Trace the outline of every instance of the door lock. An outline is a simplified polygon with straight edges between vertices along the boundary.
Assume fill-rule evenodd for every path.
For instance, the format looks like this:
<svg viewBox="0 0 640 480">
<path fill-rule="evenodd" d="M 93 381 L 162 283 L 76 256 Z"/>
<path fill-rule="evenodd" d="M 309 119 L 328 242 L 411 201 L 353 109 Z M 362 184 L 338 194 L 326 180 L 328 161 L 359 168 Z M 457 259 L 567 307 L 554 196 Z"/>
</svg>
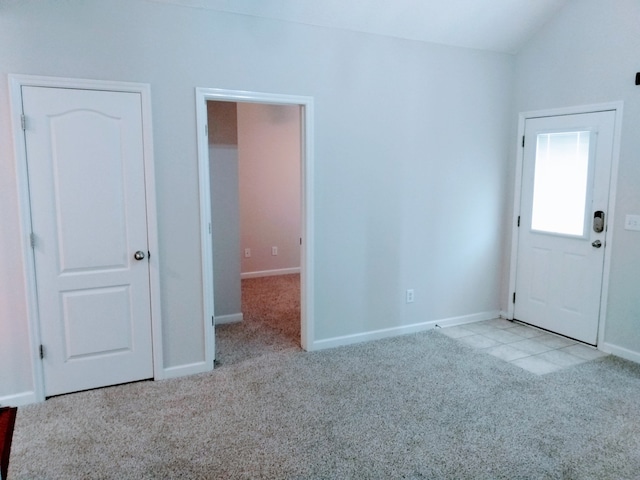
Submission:
<svg viewBox="0 0 640 480">
<path fill-rule="evenodd" d="M 597 233 L 599 233 L 603 232 L 604 228 L 604 223 L 605 215 L 603 211 L 596 211 L 595 213 L 594 211 L 593 224 L 593 231 Z"/>
</svg>

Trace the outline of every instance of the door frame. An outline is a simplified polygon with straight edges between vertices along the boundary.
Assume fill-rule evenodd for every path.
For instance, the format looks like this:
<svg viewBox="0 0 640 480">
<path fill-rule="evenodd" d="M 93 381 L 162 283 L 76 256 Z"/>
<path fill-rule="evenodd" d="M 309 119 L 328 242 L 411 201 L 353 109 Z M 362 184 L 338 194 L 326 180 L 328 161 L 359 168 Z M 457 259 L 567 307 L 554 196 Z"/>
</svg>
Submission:
<svg viewBox="0 0 640 480">
<path fill-rule="evenodd" d="M 150 253 L 149 265 L 150 299 L 154 380 L 164 379 L 162 342 L 161 297 L 159 267 L 159 255 L 152 128 L 150 84 L 14 74 L 8 74 L 9 84 L 10 107 L 19 201 L 20 231 L 22 239 L 22 254 L 27 302 L 27 312 L 28 332 L 32 366 L 32 377 L 34 388 L 32 402 L 45 401 L 44 372 L 39 353 L 41 342 L 40 322 L 37 299 L 35 255 L 30 243 L 31 227 L 31 208 L 25 139 L 22 127 L 22 87 L 26 86 L 88 90 L 104 90 L 116 92 L 138 93 L 141 95 L 143 147 L 148 243 Z"/>
<path fill-rule="evenodd" d="M 195 88 L 200 198 L 200 231 L 201 241 L 204 321 L 205 329 L 206 360 L 209 365 L 213 365 L 215 348 L 215 335 L 212 319 L 214 315 L 214 276 L 212 255 L 213 243 L 211 231 L 211 194 L 209 170 L 207 101 L 220 101 L 297 106 L 301 106 L 301 160 L 300 164 L 301 208 L 301 234 L 302 238 L 300 270 L 301 318 L 301 347 L 307 351 L 313 349 L 314 327 L 314 299 L 313 295 L 314 249 L 314 162 L 313 158 L 314 146 L 314 101 L 313 97 L 211 88 Z"/>
<path fill-rule="evenodd" d="M 512 217 L 510 268 L 507 304 L 507 319 L 514 319 L 514 307 L 513 296 L 515 291 L 516 283 L 519 236 L 518 218 L 521 206 L 521 199 L 524 147 L 521 143 L 525 133 L 525 124 L 528 119 L 609 111 L 615 111 L 615 119 L 613 137 L 613 145 L 610 176 L 605 241 L 604 260 L 600 301 L 597 343 L 599 347 L 603 339 L 606 320 L 606 310 L 608 297 L 615 214 L 615 203 L 617 187 L 623 112 L 623 101 L 606 103 L 526 112 L 519 113 L 518 130 L 517 140 L 518 139 L 516 160 L 514 198 Z"/>
</svg>

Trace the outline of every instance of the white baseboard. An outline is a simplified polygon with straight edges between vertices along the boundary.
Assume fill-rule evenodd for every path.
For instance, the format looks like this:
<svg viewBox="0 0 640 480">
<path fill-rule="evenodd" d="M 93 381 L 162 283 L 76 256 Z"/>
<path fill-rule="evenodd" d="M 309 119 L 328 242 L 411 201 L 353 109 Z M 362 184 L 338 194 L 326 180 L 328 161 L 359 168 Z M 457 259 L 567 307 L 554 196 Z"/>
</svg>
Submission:
<svg viewBox="0 0 640 480">
<path fill-rule="evenodd" d="M 216 315 L 214 321 L 215 325 L 219 325 L 226 324 L 242 322 L 243 320 L 243 313 L 238 313 L 234 314 L 230 314 L 217 316 Z"/>
<path fill-rule="evenodd" d="M 254 278 L 282 275 L 291 274 L 300 274 L 300 267 L 294 267 L 292 268 L 279 269 L 271 270 L 259 271 L 251 272 L 247 272 L 241 273 L 241 279 Z"/>
<path fill-rule="evenodd" d="M 633 351 L 625 348 L 614 345 L 609 343 L 604 342 L 598 345 L 598 349 L 604 352 L 638 363 L 640 363 L 640 352 Z"/>
<path fill-rule="evenodd" d="M 499 313 L 499 317 L 503 319 L 511 320 L 513 320 L 509 318 L 509 315 L 507 311 L 505 311 L 501 310 Z"/>
<path fill-rule="evenodd" d="M 174 367 L 164 368 L 163 371 L 164 375 L 162 379 L 168 379 L 181 377 L 191 375 L 208 372 L 213 370 L 213 365 L 206 362 L 200 362 L 196 363 L 188 364 Z"/>
<path fill-rule="evenodd" d="M 495 310 L 494 311 L 484 312 L 455 317 L 446 318 L 435 322 L 438 327 L 446 327 L 460 325 L 495 319 L 500 318 L 501 311 Z"/>
<path fill-rule="evenodd" d="M 0 397 L 0 406 L 5 406 L 18 407 L 30 404 L 37 403 L 36 395 L 34 391 L 29 391 L 17 394 L 4 396 Z"/>
<path fill-rule="evenodd" d="M 431 321 L 377 330 L 368 332 L 349 335 L 314 341 L 310 350 L 319 350 L 354 344 L 358 343 L 425 331 L 438 327 L 460 325 L 499 318 L 500 311 L 483 312 L 474 314 Z"/>
</svg>

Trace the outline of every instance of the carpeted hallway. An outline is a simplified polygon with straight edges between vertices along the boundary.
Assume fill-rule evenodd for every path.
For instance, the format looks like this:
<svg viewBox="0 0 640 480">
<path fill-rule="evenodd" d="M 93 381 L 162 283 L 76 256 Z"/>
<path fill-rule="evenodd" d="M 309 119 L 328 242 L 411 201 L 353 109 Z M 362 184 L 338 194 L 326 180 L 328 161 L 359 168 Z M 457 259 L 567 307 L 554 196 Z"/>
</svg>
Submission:
<svg viewBox="0 0 640 480">
<path fill-rule="evenodd" d="M 640 365 L 611 357 L 599 358 L 539 376 L 435 330 L 313 353 L 302 352 L 295 337 L 296 325 L 277 325 L 276 314 L 262 325 L 249 319 L 261 308 L 248 306 L 244 335 L 236 324 L 220 328 L 219 367 L 214 372 L 158 382 L 141 382 L 58 397 L 18 410 L 8 479 L 397 479 L 639 479 L 640 466 Z M 299 298 L 297 293 L 275 292 L 258 282 L 248 282 L 253 296 L 273 305 L 291 305 L 288 295 Z M 282 278 L 284 286 L 295 279 Z"/>
<path fill-rule="evenodd" d="M 216 326 L 216 358 L 217 366 L 228 366 L 269 353 L 284 351 L 300 351 L 300 276 L 295 274 L 246 279 L 242 279 L 242 302 L 243 322 Z"/>
</svg>

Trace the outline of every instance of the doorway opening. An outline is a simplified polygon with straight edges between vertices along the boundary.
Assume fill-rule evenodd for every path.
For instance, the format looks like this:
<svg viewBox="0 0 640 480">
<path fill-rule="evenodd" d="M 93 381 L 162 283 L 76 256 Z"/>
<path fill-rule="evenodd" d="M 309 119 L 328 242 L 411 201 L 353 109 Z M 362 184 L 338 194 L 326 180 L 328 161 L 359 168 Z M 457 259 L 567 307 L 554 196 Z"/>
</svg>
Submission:
<svg viewBox="0 0 640 480">
<path fill-rule="evenodd" d="M 198 134 L 205 326 L 208 322 L 212 326 L 207 335 L 208 360 L 221 364 L 230 363 L 276 349 L 299 347 L 310 351 L 312 335 L 313 210 L 312 115 L 313 103 L 311 98 L 213 89 L 196 89 Z"/>
</svg>

